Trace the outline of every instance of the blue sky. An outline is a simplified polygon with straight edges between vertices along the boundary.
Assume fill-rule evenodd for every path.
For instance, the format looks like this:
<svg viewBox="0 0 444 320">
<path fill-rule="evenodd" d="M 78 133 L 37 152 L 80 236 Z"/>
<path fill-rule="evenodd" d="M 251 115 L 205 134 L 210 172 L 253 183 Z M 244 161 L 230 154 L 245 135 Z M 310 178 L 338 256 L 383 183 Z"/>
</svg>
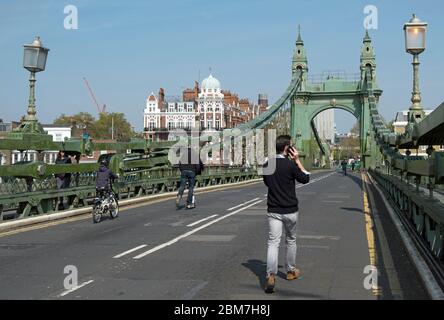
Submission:
<svg viewBox="0 0 444 320">
<path fill-rule="evenodd" d="M 310 74 L 319 74 L 326 70 L 344 70 L 350 73 L 359 72 L 359 56 L 364 32 L 363 23 L 365 16 L 363 10 L 366 5 L 375 5 L 378 9 L 378 30 L 370 30 L 377 56 L 378 85 L 384 90 L 379 111 L 388 119 L 394 118 L 396 111 L 409 108 L 412 83 L 411 56 L 404 51 L 403 25 L 414 12 L 423 20 L 429 23 L 427 49 L 421 56 L 421 84 L 423 103 L 426 107 L 434 108 L 444 101 L 444 77 L 443 43 L 444 23 L 442 16 L 444 4 L 441 0 L 365 0 L 273 0 L 205 0 L 123 1 L 51 0 L 0 0 L 0 119 L 15 120 L 26 112 L 28 72 L 22 68 L 22 44 L 31 42 L 36 34 L 50 50 L 46 71 L 37 75 L 37 115 L 42 123 L 52 122 L 60 113 L 70 114 L 82 111 L 98 114 L 81 78 L 87 78 L 100 102 L 107 104 L 109 111 L 124 112 L 136 129 L 141 130 L 143 123 L 143 107 L 148 94 L 164 86 L 167 95 L 179 95 L 184 87 L 191 87 L 201 71 L 201 79 L 208 75 L 210 66 L 224 88 L 237 92 L 240 96 L 256 100 L 258 92 L 268 93 L 270 102 L 276 101 L 287 87 L 291 74 L 291 61 L 299 23 L 308 55 Z M 63 24 L 65 18 L 64 7 L 70 4 L 77 6 L 79 13 L 79 30 L 65 30 Z M 346 131 L 354 124 L 352 115 L 341 113 L 336 117 L 339 132 Z"/>
</svg>

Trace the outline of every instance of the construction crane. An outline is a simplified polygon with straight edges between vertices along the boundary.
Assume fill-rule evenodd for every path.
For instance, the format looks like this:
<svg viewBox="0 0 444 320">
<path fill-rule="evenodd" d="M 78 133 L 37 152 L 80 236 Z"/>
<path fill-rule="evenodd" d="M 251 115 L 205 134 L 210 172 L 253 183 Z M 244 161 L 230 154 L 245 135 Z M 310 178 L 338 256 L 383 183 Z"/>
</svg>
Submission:
<svg viewBox="0 0 444 320">
<path fill-rule="evenodd" d="M 93 100 L 97 107 L 99 114 L 106 113 L 106 106 L 104 103 L 103 107 L 100 107 L 100 106 L 89 84 L 86 78 L 84 76 L 83 79 L 86 85 Z"/>
</svg>

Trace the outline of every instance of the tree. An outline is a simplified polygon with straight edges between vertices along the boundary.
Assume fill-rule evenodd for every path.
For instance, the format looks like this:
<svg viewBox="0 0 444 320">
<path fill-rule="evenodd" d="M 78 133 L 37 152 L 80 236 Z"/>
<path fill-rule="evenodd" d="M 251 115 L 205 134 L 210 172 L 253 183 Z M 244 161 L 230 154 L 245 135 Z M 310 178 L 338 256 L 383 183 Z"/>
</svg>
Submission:
<svg viewBox="0 0 444 320">
<path fill-rule="evenodd" d="M 73 130 L 72 135 L 74 137 L 81 137 L 85 129 L 92 136 L 96 135 L 95 129 L 95 125 L 96 119 L 90 114 L 86 112 L 80 112 L 80 113 L 70 116 L 63 114 L 54 120 L 53 124 L 60 125 L 71 125 Z"/>
<path fill-rule="evenodd" d="M 136 134 L 132 129 L 131 124 L 126 119 L 123 113 L 101 113 L 97 121 L 91 114 L 84 112 L 80 112 L 80 113 L 70 116 L 63 114 L 54 120 L 54 124 L 61 125 L 71 125 L 73 130 L 72 135 L 74 137 L 81 137 L 86 130 L 93 139 L 111 139 L 113 135 L 114 139 L 127 140 L 135 136 Z M 113 133 L 112 129 L 114 129 L 114 135 Z"/>
<path fill-rule="evenodd" d="M 114 136 L 114 139 L 123 140 L 127 140 L 133 137 L 133 132 L 130 123 L 126 119 L 123 113 L 101 113 L 98 120 L 95 123 L 96 134 L 96 138 L 103 139 L 110 139 Z"/>
<path fill-rule="evenodd" d="M 356 122 L 355 124 L 350 131 L 350 133 L 358 135 L 360 134 L 360 126 L 359 122 Z"/>
</svg>

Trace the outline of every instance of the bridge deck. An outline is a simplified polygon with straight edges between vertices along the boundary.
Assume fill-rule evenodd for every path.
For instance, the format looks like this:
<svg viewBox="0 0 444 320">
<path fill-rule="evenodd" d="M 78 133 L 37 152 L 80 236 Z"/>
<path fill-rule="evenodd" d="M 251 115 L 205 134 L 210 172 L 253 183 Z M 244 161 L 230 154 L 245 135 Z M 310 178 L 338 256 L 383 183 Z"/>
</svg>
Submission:
<svg viewBox="0 0 444 320">
<path fill-rule="evenodd" d="M 123 211 L 117 220 L 106 220 L 95 226 L 90 217 L 38 229 L 0 237 L 0 299 L 55 299 L 61 297 L 68 299 L 328 299 L 427 299 L 427 294 L 400 240 L 383 208 L 371 208 L 375 224 L 376 257 L 370 259 L 361 177 L 357 173 L 343 178 L 339 173 L 326 172 L 315 174 L 311 184 L 298 188 L 297 192 L 301 202 L 297 261 L 304 274 L 300 280 L 289 282 L 283 279 L 283 273 L 278 275 L 275 295 L 266 295 L 263 290 L 265 268 L 267 227 L 265 216 L 266 203 L 265 198 L 266 188 L 260 183 L 245 187 L 197 195 L 197 209 L 190 211 L 176 210 L 171 200 Z M 379 272 L 379 295 L 364 288 L 364 269 L 375 258 Z M 72 292 L 65 291 L 63 270 L 68 264 L 78 267 L 80 288 Z M 284 272 L 284 249 L 280 248 L 280 271 Z"/>
</svg>

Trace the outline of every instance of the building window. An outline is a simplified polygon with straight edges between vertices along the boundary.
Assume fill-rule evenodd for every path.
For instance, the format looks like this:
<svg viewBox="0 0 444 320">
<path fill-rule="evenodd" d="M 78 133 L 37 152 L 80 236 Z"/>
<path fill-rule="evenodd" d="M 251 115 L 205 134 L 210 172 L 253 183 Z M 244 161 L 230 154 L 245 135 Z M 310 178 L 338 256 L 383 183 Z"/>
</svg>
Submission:
<svg viewBox="0 0 444 320">
<path fill-rule="evenodd" d="M 220 121 L 218 120 L 216 120 L 216 129 L 219 130 L 220 128 Z"/>
<path fill-rule="evenodd" d="M 175 125 L 174 122 L 170 122 L 172 121 L 168 122 L 168 130 L 172 130 L 175 129 Z"/>
</svg>

